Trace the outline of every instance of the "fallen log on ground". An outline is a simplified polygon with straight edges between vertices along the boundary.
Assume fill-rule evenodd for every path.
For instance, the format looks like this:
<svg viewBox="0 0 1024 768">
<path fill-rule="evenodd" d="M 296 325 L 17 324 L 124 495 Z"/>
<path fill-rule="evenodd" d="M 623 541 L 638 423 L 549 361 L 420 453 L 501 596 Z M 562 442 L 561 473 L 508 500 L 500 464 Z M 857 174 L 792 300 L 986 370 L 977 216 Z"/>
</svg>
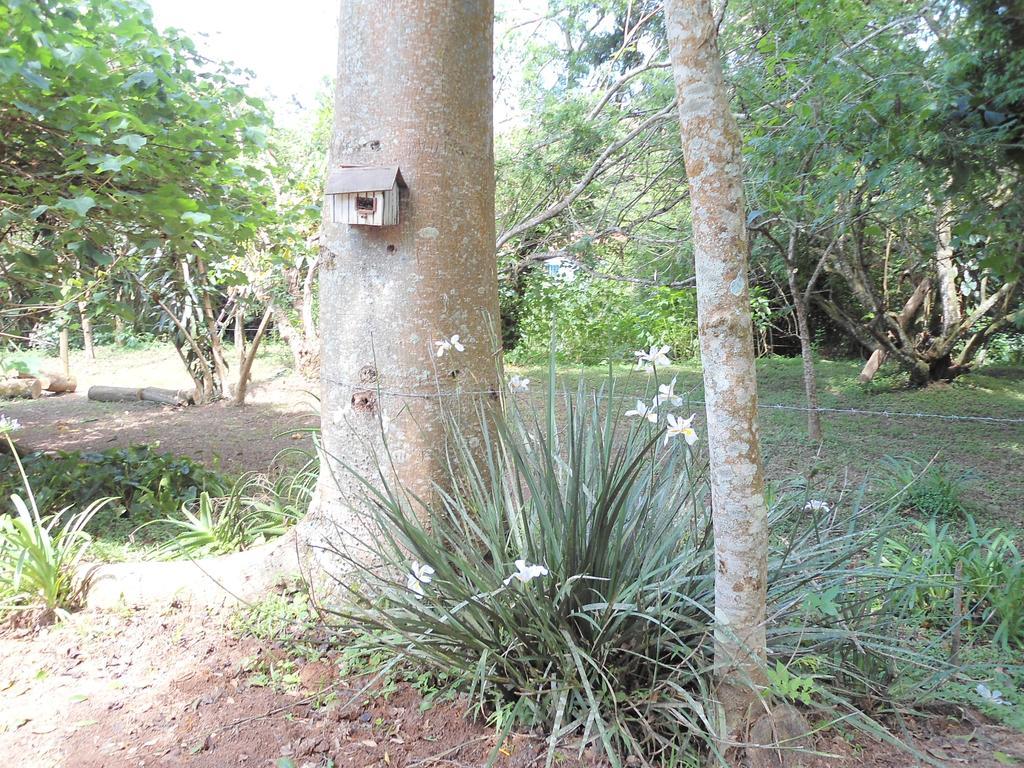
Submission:
<svg viewBox="0 0 1024 768">
<path fill-rule="evenodd" d="M 141 400 L 173 405 L 187 405 L 192 401 L 193 397 L 192 393 L 182 390 L 173 390 L 150 387 L 146 387 L 141 390 Z"/>
<path fill-rule="evenodd" d="M 41 382 L 35 378 L 14 378 L 10 379 L 0 380 L 0 398 L 26 398 L 37 399 L 42 396 L 43 387 Z"/>
<path fill-rule="evenodd" d="M 145 401 L 171 405 L 186 405 L 192 402 L 193 397 L 191 393 L 183 390 L 174 390 L 151 387 L 134 388 L 114 387 L 97 385 L 89 388 L 87 399 L 104 402 L 122 402 Z"/>
<path fill-rule="evenodd" d="M 52 372 L 43 372 L 37 375 L 23 373 L 19 373 L 18 377 L 24 379 L 36 379 L 40 381 L 44 390 L 56 393 L 66 393 L 75 392 L 77 388 L 77 379 L 72 375 L 66 375 L 62 373 Z"/>
<path fill-rule="evenodd" d="M 97 385 L 89 388 L 87 395 L 88 399 L 96 401 L 107 402 L 125 402 L 141 400 L 142 389 L 104 386 Z"/>
</svg>

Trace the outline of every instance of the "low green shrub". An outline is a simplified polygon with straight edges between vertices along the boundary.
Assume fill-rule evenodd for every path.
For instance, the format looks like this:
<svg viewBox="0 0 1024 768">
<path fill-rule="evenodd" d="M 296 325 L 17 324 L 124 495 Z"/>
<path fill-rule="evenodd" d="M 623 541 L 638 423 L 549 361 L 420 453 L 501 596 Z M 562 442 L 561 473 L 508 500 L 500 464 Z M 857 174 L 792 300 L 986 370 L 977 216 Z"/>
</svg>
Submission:
<svg viewBox="0 0 1024 768">
<path fill-rule="evenodd" d="M 207 469 L 191 459 L 158 452 L 153 446 L 134 446 L 127 448 L 114 448 L 98 452 L 35 452 L 26 454 L 21 460 L 40 507 L 44 508 L 83 507 L 98 498 L 110 498 L 109 513 L 136 519 L 172 514 L 184 503 L 196 499 L 202 490 L 217 495 L 227 492 L 228 485 L 219 473 Z M 21 485 L 12 455 L 0 453 L 0 498 L 19 491 Z"/>
<path fill-rule="evenodd" d="M 506 412 L 480 413 L 477 425 L 449 419 L 447 439 L 448 474 L 429 498 L 414 496 L 384 472 L 364 481 L 366 498 L 350 510 L 362 523 L 358 543 L 331 541 L 327 546 L 363 577 L 343 584 L 352 599 L 337 615 L 372 633 L 378 643 L 447 679 L 457 680 L 477 708 L 505 733 L 514 727 L 540 727 L 549 734 L 552 752 L 563 737 L 579 735 L 581 748 L 599 744 L 613 763 L 657 764 L 696 750 L 712 750 L 720 721 L 713 690 L 714 556 L 705 458 L 680 440 L 666 439 L 664 412 L 656 425 L 637 418 L 629 430 L 619 424 L 612 380 L 598 396 L 582 388 L 560 401 L 551 367 L 546 413 L 538 417 L 510 405 Z M 781 696 L 842 710 L 844 717 L 871 728 L 846 697 L 883 696 L 899 665 L 919 660 L 900 642 L 892 573 L 878 566 L 877 543 L 886 526 L 875 515 L 863 529 L 856 510 L 842 526 L 826 510 L 806 510 L 806 494 L 781 491 L 771 512 L 768 605 L 769 664 Z"/>
<path fill-rule="evenodd" d="M 949 523 L 941 524 L 934 519 L 913 525 L 906 536 L 889 538 L 885 544 L 882 563 L 903 581 L 911 574 L 916 579 L 904 587 L 902 594 L 906 610 L 944 628 L 953 620 L 957 564 L 961 567 L 962 606 L 963 620 L 967 629 L 976 628 L 991 631 L 993 641 L 1005 649 L 1024 647 L 1024 565 L 1017 539 L 1009 532 L 996 527 L 983 532 L 972 517 L 967 517 L 967 536 L 957 535 Z"/>
<path fill-rule="evenodd" d="M 915 511 L 926 517 L 963 517 L 969 513 L 971 506 L 967 500 L 970 488 L 976 478 L 971 472 L 947 463 L 939 464 L 924 462 L 908 457 L 899 458 L 887 457 L 883 460 L 883 483 L 886 494 L 893 498 L 899 511 Z"/>
</svg>

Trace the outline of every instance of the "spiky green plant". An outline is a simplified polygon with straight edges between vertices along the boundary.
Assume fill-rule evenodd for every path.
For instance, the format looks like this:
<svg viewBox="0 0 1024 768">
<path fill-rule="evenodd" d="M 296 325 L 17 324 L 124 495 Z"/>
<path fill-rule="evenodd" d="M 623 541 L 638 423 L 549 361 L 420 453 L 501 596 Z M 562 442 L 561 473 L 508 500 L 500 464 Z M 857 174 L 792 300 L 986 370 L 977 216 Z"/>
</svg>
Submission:
<svg viewBox="0 0 1024 768">
<path fill-rule="evenodd" d="M 97 499 L 78 512 L 71 513 L 69 508 L 49 516 L 42 515 L 13 442 L 5 431 L 4 437 L 21 475 L 25 497 L 15 494 L 10 497 L 15 513 L 0 515 L 0 613 L 15 610 L 40 610 L 39 621 L 62 617 L 80 602 L 88 584 L 78 569 L 91 543 L 91 536 L 84 530 L 92 517 L 112 499 Z"/>
<path fill-rule="evenodd" d="M 225 495 L 215 497 L 204 491 L 194 503 L 182 505 L 181 516 L 152 521 L 141 526 L 157 523 L 165 524 L 173 530 L 171 537 L 159 552 L 166 557 L 196 557 L 229 553 L 256 546 L 283 534 L 298 521 L 308 508 L 317 479 L 318 461 L 314 456 L 298 471 L 272 479 L 261 473 L 244 474 Z"/>
<path fill-rule="evenodd" d="M 378 477 L 362 478 L 366 497 L 352 508 L 364 532 L 358 545 L 350 545 L 351 530 L 334 542 L 333 552 L 363 576 L 343 584 L 353 599 L 338 615 L 373 632 L 373 640 L 441 673 L 461 677 L 474 705 L 506 731 L 516 726 L 544 727 L 553 745 L 573 734 L 582 746 L 599 743 L 616 766 L 630 756 L 650 765 L 696 749 L 713 751 L 721 719 L 713 696 L 714 553 L 708 506 L 706 459 L 681 442 L 666 441 L 663 428 L 641 419 L 629 429 L 621 426 L 613 380 L 602 391 L 557 395 L 552 364 L 546 408 L 540 418 L 511 405 L 502 412 L 479 412 L 473 424 L 451 417 L 447 432 L 448 474 L 429 497 L 419 497 L 393 479 L 383 456 Z M 849 705 L 849 697 L 883 693 L 896 663 L 912 656 L 901 648 L 898 617 L 886 612 L 892 573 L 878 566 L 874 548 L 885 521 L 863 527 L 856 509 L 842 525 L 824 512 L 806 512 L 803 492 L 780 495 L 772 511 L 768 590 L 770 665 L 813 664 L 817 705 L 839 708 L 842 717 L 873 727 Z"/>
<path fill-rule="evenodd" d="M 966 521 L 966 535 L 958 534 L 950 524 L 941 524 L 933 518 L 925 522 L 913 523 L 902 536 L 886 539 L 882 563 L 902 580 L 910 573 L 916 578 L 901 591 L 905 610 L 947 627 L 953 619 L 955 591 L 959 581 L 962 603 L 960 611 L 966 624 L 992 630 L 992 640 L 1007 650 L 1024 645 L 1024 563 L 1017 540 L 1011 532 L 996 527 L 983 531 L 969 515 Z"/>
<path fill-rule="evenodd" d="M 221 499 L 214 499 L 208 492 L 202 492 L 194 505 L 184 504 L 181 508 L 181 518 L 164 518 L 161 522 L 177 530 L 160 550 L 163 555 L 193 557 L 231 553 L 244 548 L 245 541 L 241 525 L 240 498 L 233 493 Z"/>
</svg>

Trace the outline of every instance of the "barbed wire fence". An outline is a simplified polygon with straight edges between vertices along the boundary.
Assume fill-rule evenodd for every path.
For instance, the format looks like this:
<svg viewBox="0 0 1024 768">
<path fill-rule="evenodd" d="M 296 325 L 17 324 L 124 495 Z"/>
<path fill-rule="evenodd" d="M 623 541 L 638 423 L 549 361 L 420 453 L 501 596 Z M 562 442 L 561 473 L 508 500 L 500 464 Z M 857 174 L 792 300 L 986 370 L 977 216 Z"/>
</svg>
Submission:
<svg viewBox="0 0 1024 768">
<path fill-rule="evenodd" d="M 823 414 L 862 416 L 881 418 L 919 418 L 952 421 L 980 422 L 993 424 L 1024 425 L 1024 417 L 1015 417 L 938 413 L 922 411 L 876 410 L 847 407 L 819 406 L 815 409 L 805 406 L 777 403 L 758 403 L 758 409 L 807 413 L 813 410 Z M 395 389 L 380 387 L 372 382 L 349 382 L 327 379 L 330 383 L 354 390 L 372 391 L 380 395 L 403 398 L 441 399 L 465 397 L 496 397 L 500 392 L 496 389 L 467 389 L 456 387 L 449 390 L 443 390 L 439 388 L 415 390 L 409 388 Z M 627 401 L 641 399 L 637 394 L 610 394 L 597 391 L 592 393 L 594 397 Z M 678 394 L 687 405 L 698 406 L 707 406 L 707 401 Z M 531 395 L 530 392 L 509 392 L 513 395 Z"/>
</svg>

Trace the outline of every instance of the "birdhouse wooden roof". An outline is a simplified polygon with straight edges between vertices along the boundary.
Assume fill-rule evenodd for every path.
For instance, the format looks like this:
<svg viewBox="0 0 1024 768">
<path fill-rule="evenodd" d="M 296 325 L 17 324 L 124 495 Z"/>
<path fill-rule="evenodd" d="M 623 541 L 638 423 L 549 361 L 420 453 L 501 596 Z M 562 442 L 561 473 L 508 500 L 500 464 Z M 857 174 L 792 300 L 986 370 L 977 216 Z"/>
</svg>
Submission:
<svg viewBox="0 0 1024 768">
<path fill-rule="evenodd" d="M 367 166 L 343 166 L 331 172 L 327 181 L 326 194 L 343 194 L 390 191 L 396 183 L 402 187 L 406 186 L 398 165 L 381 167 Z"/>
</svg>

